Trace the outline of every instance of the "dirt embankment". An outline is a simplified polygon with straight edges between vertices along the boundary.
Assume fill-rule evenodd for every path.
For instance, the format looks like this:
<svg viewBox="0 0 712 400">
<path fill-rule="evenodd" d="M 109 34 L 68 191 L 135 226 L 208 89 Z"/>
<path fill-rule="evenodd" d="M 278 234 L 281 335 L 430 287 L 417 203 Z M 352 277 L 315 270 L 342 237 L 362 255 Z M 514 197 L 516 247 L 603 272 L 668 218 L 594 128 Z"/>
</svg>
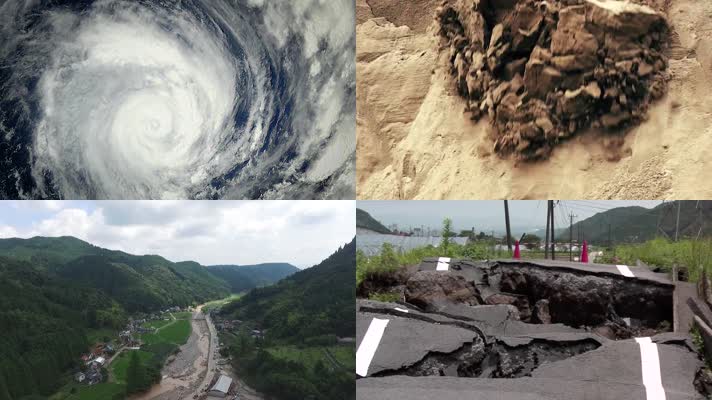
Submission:
<svg viewBox="0 0 712 400">
<path fill-rule="evenodd" d="M 482 37 L 482 59 L 473 60 L 473 50 L 441 40 L 442 16 L 448 5 L 455 7 L 463 1 L 447 2 L 439 23 L 435 18 L 441 1 L 357 0 L 358 198 L 583 198 L 698 198 L 712 195 L 712 185 L 705 181 L 708 148 L 712 148 L 712 3 L 695 0 L 645 1 L 665 18 L 652 14 L 646 25 L 657 26 L 659 34 L 670 33 L 666 44 L 643 40 L 608 40 L 601 33 L 601 24 L 593 23 L 591 4 L 601 4 L 616 18 L 619 2 L 608 0 L 535 2 L 559 5 L 550 9 L 529 9 L 529 1 L 511 2 L 508 13 L 491 13 L 487 30 L 466 32 L 462 21 L 463 37 Z M 477 87 L 485 80 L 467 80 L 475 60 L 478 64 L 474 74 L 490 75 L 490 86 Z M 512 109 L 525 117 L 502 123 L 497 118 Z M 559 81 L 553 94 L 543 76 L 564 79 L 566 88 Z M 537 75 L 525 79 L 528 65 L 540 66 Z M 567 33 L 581 17 L 585 28 Z M 600 130 L 625 130 L 624 135 L 601 134 Z M 546 158 L 535 162 L 517 162 L 531 157 Z M 472 122 L 473 111 L 483 119 Z M 492 52 L 492 66 L 486 52 Z M 519 157 L 500 154 L 515 152 Z M 465 75 L 458 72 L 468 66 Z"/>
</svg>

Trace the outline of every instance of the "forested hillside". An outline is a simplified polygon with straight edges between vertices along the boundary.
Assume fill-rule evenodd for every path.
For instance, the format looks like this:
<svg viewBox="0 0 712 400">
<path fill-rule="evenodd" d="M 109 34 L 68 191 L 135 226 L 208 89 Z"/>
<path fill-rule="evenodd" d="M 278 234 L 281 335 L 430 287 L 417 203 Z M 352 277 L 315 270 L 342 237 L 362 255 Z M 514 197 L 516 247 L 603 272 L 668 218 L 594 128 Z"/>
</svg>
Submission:
<svg viewBox="0 0 712 400">
<path fill-rule="evenodd" d="M 391 234 L 390 230 L 377 220 L 371 216 L 368 212 L 357 208 L 356 216 L 356 220 L 357 228 L 361 228 L 373 231 L 384 234 Z"/>
<path fill-rule="evenodd" d="M 355 240 L 315 266 L 301 271 L 272 286 L 252 290 L 240 299 L 223 307 L 222 313 L 231 315 L 238 319 L 256 320 L 262 326 L 270 331 L 274 338 L 298 341 L 304 338 L 327 334 L 342 336 L 353 336 L 355 331 Z"/>
<path fill-rule="evenodd" d="M 337 337 L 354 337 L 355 330 L 355 239 L 317 265 L 296 273 L 272 286 L 253 290 L 238 300 L 223 306 L 219 318 L 242 320 L 244 326 L 260 327 L 265 333 L 265 338 L 254 343 L 243 329 L 232 343 L 229 350 L 241 361 L 235 365 L 255 388 L 278 399 L 288 400 L 309 398 L 322 400 L 354 398 L 353 360 L 355 356 L 354 343 L 337 345 Z M 323 357 L 325 353 L 341 355 L 341 366 L 331 366 L 327 358 L 314 362 L 314 358 Z"/>
<path fill-rule="evenodd" d="M 703 201 L 677 201 L 664 203 L 652 209 L 640 207 L 618 207 L 597 214 L 573 225 L 573 237 L 577 238 L 580 230 L 590 243 L 607 244 L 609 240 L 609 227 L 610 229 L 610 240 L 614 243 L 632 243 L 643 242 L 659 236 L 673 238 L 677 227 L 677 218 L 678 204 L 680 205 L 679 228 L 679 236 L 695 238 L 698 234 L 702 236 L 712 235 L 712 203 Z M 569 238 L 569 227 L 557 231 L 558 238 Z"/>
<path fill-rule="evenodd" d="M 31 394 L 46 396 L 58 387 L 59 380 L 88 348 L 88 332 L 103 329 L 118 330 L 126 325 L 128 314 L 139 312 L 147 313 L 172 306 L 187 306 L 225 297 L 236 287 L 245 290 L 274 282 L 274 277 L 287 269 L 283 267 L 262 271 L 257 267 L 241 270 L 243 282 L 237 276 L 229 283 L 196 262 L 172 262 L 156 255 L 139 256 L 101 248 L 72 237 L 47 238 L 38 237 L 30 239 L 0 239 L 0 392 L 0 400 L 16 400 Z"/>
<path fill-rule="evenodd" d="M 272 284 L 300 270 L 291 264 L 287 263 L 262 263 L 264 264 L 237 266 L 239 265 L 222 265 L 208 266 L 207 268 L 210 273 L 224 280 L 229 284 L 231 292 L 236 293 L 242 292 L 253 288 L 265 286 Z"/>
<path fill-rule="evenodd" d="M 124 324 L 126 315 L 118 304 L 101 291 L 83 286 L 54 276 L 25 262 L 0 257 L 0 324 L 2 331 L 0 338 L 0 399 L 17 399 L 24 395 L 33 394 L 48 395 L 55 387 L 57 378 L 77 361 L 78 355 L 88 347 L 86 330 L 92 328 L 117 328 Z"/>
</svg>

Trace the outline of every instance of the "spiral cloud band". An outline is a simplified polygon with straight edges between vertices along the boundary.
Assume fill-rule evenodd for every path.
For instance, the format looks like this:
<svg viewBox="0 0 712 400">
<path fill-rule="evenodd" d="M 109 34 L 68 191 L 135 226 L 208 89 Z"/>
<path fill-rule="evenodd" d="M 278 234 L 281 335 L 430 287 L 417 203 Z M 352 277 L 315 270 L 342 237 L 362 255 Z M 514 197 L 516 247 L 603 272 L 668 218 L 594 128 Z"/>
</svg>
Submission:
<svg viewBox="0 0 712 400">
<path fill-rule="evenodd" d="M 0 8 L 0 195 L 5 198 L 354 198 L 355 107 L 354 85 L 354 2 L 347 0 L 232 0 L 134 1 L 124 0 L 64 1 L 7 0 Z"/>
</svg>

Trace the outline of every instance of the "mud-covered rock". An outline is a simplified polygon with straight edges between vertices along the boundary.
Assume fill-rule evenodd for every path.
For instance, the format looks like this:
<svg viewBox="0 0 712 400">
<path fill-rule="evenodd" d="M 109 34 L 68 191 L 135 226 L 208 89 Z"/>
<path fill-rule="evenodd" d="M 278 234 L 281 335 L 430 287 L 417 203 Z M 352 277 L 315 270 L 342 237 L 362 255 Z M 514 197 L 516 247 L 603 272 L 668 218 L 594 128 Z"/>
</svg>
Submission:
<svg viewBox="0 0 712 400">
<path fill-rule="evenodd" d="M 472 305 L 477 305 L 482 304 L 478 292 L 474 285 L 460 276 L 433 271 L 422 271 L 416 273 L 407 281 L 405 291 L 405 298 L 407 302 L 426 310 L 429 310 L 439 304 L 448 302 Z"/>
<path fill-rule="evenodd" d="M 541 299 L 536 302 L 533 310 L 532 317 L 532 321 L 536 323 L 545 324 L 551 324 L 551 317 L 549 309 L 549 301 L 545 299 Z"/>
<path fill-rule="evenodd" d="M 513 305 L 519 312 L 519 319 L 523 321 L 529 321 L 532 313 L 531 312 L 529 301 L 527 297 L 525 296 L 507 293 L 497 293 L 490 296 L 485 299 L 485 304 L 492 305 Z"/>
<path fill-rule="evenodd" d="M 459 94 L 468 100 L 467 110 L 474 120 L 488 114 L 494 127 L 495 151 L 501 154 L 516 153 L 518 158 L 527 160 L 545 157 L 558 142 L 590 126 L 613 130 L 640 121 L 645 115 L 649 103 L 665 93 L 667 60 L 664 51 L 670 39 L 665 16 L 649 7 L 624 1 L 602 0 L 515 0 L 504 2 L 494 2 L 474 0 L 456 0 L 445 3 L 436 15 L 441 35 L 451 55 L 451 71 Z M 534 130 L 529 123 L 535 120 L 548 121 L 542 129 Z M 522 85 L 503 85 L 518 80 Z"/>
</svg>

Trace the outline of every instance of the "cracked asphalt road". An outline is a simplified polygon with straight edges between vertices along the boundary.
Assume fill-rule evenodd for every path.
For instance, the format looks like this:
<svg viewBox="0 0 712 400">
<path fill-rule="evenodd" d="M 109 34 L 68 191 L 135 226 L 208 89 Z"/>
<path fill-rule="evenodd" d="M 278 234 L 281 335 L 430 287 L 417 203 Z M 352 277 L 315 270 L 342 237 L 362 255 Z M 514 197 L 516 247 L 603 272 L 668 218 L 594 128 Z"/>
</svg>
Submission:
<svg viewBox="0 0 712 400">
<path fill-rule="evenodd" d="M 646 339 L 613 340 L 599 335 L 589 327 L 571 327 L 560 323 L 536 324 L 520 321 L 516 307 L 509 305 L 468 305 L 449 302 L 438 302 L 427 311 L 406 303 L 387 303 L 365 300 L 357 300 L 357 347 L 362 357 L 366 351 L 361 345 L 369 341 L 373 353 L 363 375 L 357 379 L 357 398 L 374 400 L 436 399 L 440 400 L 459 399 L 595 400 L 612 399 L 649 400 L 653 399 L 682 400 L 703 399 L 694 386 L 695 375 L 702 364 L 687 333 L 660 332 Z M 642 267 L 629 267 L 634 277 L 624 276 L 613 266 L 542 261 L 530 265 L 555 273 L 574 270 L 578 273 L 629 280 L 657 287 L 673 285 L 664 275 L 654 273 Z M 452 259 L 449 269 L 438 272 L 456 274 L 476 283 L 492 278 L 467 265 Z M 365 341 L 373 319 L 388 320 L 375 347 L 372 338 Z M 437 259 L 427 259 L 419 267 L 419 271 L 435 271 Z M 517 378 L 492 378 L 508 372 Z M 357 356 L 357 371 L 364 359 Z"/>
</svg>

